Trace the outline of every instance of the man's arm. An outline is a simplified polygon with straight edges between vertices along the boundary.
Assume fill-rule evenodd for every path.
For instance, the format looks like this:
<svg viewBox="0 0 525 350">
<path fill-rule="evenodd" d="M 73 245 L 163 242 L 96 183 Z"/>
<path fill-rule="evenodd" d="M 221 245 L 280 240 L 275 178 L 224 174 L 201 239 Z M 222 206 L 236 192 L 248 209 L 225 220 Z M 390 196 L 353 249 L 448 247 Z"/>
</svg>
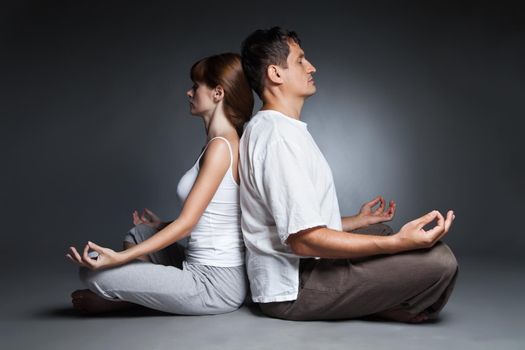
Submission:
<svg viewBox="0 0 525 350">
<path fill-rule="evenodd" d="M 342 230 L 346 232 L 350 232 L 356 229 L 365 227 L 369 225 L 363 217 L 358 214 L 354 216 L 351 216 L 341 217 L 342 226 Z"/>
<path fill-rule="evenodd" d="M 446 219 L 437 211 L 433 211 L 404 225 L 397 234 L 390 236 L 377 236 L 343 232 L 322 227 L 318 227 L 298 232 L 289 236 L 286 242 L 295 254 L 302 256 L 317 256 L 323 258 L 357 258 L 383 254 L 393 254 L 405 251 L 431 247 L 447 234 L 455 217 L 452 211 L 448 211 Z M 423 230 L 424 226 L 436 220 L 436 226 L 427 231 Z"/>
<path fill-rule="evenodd" d="M 363 204 L 358 214 L 354 216 L 341 217 L 342 227 L 343 231 L 350 232 L 356 229 L 368 226 L 373 224 L 390 221 L 394 216 L 396 209 L 396 205 L 394 201 L 390 201 L 388 209 L 386 203 L 386 202 L 382 196 L 377 196 L 377 197 Z M 374 207 L 380 205 L 376 208 Z"/>
</svg>

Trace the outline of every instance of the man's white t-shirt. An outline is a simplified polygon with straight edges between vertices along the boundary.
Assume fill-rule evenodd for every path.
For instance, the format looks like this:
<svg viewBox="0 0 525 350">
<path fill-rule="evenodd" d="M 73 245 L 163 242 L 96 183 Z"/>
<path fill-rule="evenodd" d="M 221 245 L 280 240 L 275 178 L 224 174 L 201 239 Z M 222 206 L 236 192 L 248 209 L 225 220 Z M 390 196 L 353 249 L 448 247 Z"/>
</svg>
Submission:
<svg viewBox="0 0 525 350">
<path fill-rule="evenodd" d="M 246 126 L 240 142 L 240 169 L 241 185 L 240 192 L 241 214 L 241 226 L 246 247 L 246 263 L 253 301 L 261 303 L 287 301 L 297 299 L 299 280 L 299 265 L 300 257 L 294 254 L 285 242 L 289 235 L 313 227 L 324 226 L 337 230 L 342 230 L 341 218 L 333 179 L 330 167 L 307 129 L 307 124 L 273 110 L 263 110 L 254 115 Z"/>
</svg>

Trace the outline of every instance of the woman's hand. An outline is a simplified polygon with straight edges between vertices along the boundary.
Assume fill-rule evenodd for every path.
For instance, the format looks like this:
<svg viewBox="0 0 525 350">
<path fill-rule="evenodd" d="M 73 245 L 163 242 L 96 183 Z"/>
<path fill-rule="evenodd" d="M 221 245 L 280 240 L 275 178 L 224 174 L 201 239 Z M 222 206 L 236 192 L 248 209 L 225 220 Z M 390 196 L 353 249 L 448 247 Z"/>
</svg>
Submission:
<svg viewBox="0 0 525 350">
<path fill-rule="evenodd" d="M 156 214 L 149 210 L 150 209 L 145 208 L 142 214 L 139 215 L 136 209 L 133 213 L 133 221 L 134 225 L 145 224 L 152 227 L 158 230 L 162 223 L 160 219 Z"/>
<path fill-rule="evenodd" d="M 366 203 L 361 207 L 358 217 L 360 217 L 360 221 L 365 225 L 370 225 L 390 221 L 394 216 L 396 208 L 396 205 L 394 201 L 390 201 L 388 210 L 385 211 L 386 204 L 384 199 L 382 196 L 378 196 L 371 201 Z M 378 203 L 380 204 L 377 209 L 373 209 Z"/>
<path fill-rule="evenodd" d="M 66 257 L 76 264 L 94 270 L 102 269 L 121 265 L 126 262 L 122 254 L 111 249 L 98 246 L 94 243 L 88 241 L 81 256 L 75 247 L 70 247 L 70 253 L 66 254 Z M 95 259 L 88 254 L 90 249 L 99 254 Z"/>
</svg>

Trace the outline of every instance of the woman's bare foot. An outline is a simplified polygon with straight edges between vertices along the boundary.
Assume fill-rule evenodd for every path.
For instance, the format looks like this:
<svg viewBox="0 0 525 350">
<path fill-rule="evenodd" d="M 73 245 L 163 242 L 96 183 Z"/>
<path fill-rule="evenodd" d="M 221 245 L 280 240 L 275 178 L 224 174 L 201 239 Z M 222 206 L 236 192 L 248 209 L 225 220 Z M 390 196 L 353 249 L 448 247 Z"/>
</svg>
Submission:
<svg viewBox="0 0 525 350">
<path fill-rule="evenodd" d="M 113 301 L 105 299 L 99 296 L 87 288 L 82 290 L 76 290 L 71 294 L 73 307 L 81 313 L 84 314 L 94 314 L 107 312 L 128 309 L 138 306 L 135 304 L 123 301 Z"/>
</svg>

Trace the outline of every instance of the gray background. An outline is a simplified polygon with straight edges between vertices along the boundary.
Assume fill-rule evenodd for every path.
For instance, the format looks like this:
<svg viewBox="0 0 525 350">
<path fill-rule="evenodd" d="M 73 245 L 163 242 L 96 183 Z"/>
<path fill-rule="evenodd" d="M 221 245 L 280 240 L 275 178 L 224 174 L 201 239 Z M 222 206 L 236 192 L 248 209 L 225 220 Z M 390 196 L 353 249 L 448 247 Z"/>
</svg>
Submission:
<svg viewBox="0 0 525 350">
<path fill-rule="evenodd" d="M 193 163 L 205 141 L 202 122 L 189 114 L 185 91 L 190 87 L 189 70 L 193 62 L 209 54 L 239 50 L 241 40 L 253 30 L 278 25 L 298 31 L 308 58 L 315 66 L 318 93 L 306 102 L 302 116 L 333 169 L 342 214 L 356 214 L 361 204 L 379 194 L 398 202 L 398 213 L 392 224 L 398 230 L 404 223 L 432 209 L 456 211 L 456 223 L 446 240 L 460 259 L 464 257 L 505 258 L 518 263 L 525 243 L 521 226 L 524 170 L 521 122 L 525 112 L 524 21 L 516 4 L 497 2 L 409 2 L 403 1 L 341 2 L 324 1 L 320 3 L 196 1 L 180 4 L 173 1 L 133 2 L 12 1 L 4 4 L 1 13 L 0 80 L 2 168 L 2 258 L 14 272 L 36 263 L 46 270 L 74 272 L 64 256 L 69 245 L 82 246 L 88 239 L 105 246 L 120 248 L 122 236 L 131 225 L 131 210 L 149 207 L 166 219 L 176 217 L 180 209 L 175 190 L 179 178 Z"/>
<path fill-rule="evenodd" d="M 525 108 L 525 17 L 516 2 L 488 1 L 402 1 L 238 2 L 201 0 L 177 4 L 173 1 L 9 1 L 0 4 L 0 70 L 1 228 L 0 349 L 8 349 L 270 349 L 404 349 L 524 349 L 525 337 L 523 330 L 525 276 L 523 229 L 521 225 L 524 174 L 522 124 Z M 226 315 L 183 317 L 147 312 L 114 314 L 88 318 L 79 316 L 71 307 L 69 293 L 80 287 L 76 268 L 64 258 L 68 245 L 82 246 L 88 239 L 118 249 L 125 231 L 131 226 L 131 210 L 148 206 L 166 219 L 175 217 L 180 209 L 175 192 L 178 179 L 193 163 L 205 141 L 202 122 L 189 114 L 185 92 L 191 85 L 188 72 L 193 62 L 207 55 L 239 50 L 241 40 L 253 30 L 275 25 L 293 29 L 300 34 L 308 58 L 316 67 L 317 94 L 307 101 L 302 116 L 333 169 L 342 213 L 355 214 L 362 203 L 379 194 L 399 202 L 394 228 L 432 209 L 457 211 L 455 225 L 446 240 L 460 261 L 460 275 L 452 297 L 437 323 L 419 325 L 353 320 L 338 322 L 291 322 L 264 317 L 253 304 Z"/>
</svg>

